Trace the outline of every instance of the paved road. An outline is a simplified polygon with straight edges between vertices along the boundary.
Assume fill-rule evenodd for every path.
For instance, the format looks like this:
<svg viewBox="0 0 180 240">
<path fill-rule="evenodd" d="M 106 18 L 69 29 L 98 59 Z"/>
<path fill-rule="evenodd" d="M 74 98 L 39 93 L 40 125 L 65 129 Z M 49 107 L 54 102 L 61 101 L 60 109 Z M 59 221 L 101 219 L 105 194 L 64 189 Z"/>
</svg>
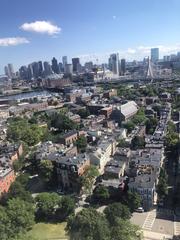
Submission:
<svg viewBox="0 0 180 240">
<path fill-rule="evenodd" d="M 131 222 L 141 227 L 144 233 L 146 233 L 145 238 L 146 239 L 150 240 L 151 239 L 159 239 L 157 240 L 163 239 L 163 237 L 171 239 L 175 232 L 177 235 L 180 231 L 180 221 L 174 222 L 174 216 L 172 211 L 171 210 L 167 210 L 161 209 L 158 213 L 156 209 L 153 210 L 148 212 L 142 213 L 134 213 L 131 219 Z"/>
</svg>

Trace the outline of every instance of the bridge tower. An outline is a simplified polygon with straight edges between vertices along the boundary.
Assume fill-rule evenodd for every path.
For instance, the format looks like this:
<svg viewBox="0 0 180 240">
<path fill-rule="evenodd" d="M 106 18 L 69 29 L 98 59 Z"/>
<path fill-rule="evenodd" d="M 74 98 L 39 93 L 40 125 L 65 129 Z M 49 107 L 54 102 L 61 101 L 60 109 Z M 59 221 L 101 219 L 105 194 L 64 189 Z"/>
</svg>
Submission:
<svg viewBox="0 0 180 240">
<path fill-rule="evenodd" d="M 154 77 L 152 63 L 149 57 L 148 59 L 148 66 L 146 76 L 146 78 L 151 79 L 155 78 Z"/>
</svg>

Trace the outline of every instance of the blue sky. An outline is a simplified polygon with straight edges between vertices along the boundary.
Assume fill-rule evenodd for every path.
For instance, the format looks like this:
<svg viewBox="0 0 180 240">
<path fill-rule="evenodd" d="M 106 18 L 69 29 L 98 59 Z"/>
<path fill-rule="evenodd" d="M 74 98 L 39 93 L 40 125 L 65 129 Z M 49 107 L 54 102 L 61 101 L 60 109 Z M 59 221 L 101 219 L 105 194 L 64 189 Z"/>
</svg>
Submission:
<svg viewBox="0 0 180 240">
<path fill-rule="evenodd" d="M 156 46 L 160 46 L 160 54 L 164 55 L 180 51 L 180 33 L 179 29 L 180 23 L 180 0 L 0 0 L 0 7 L 1 11 L 0 18 L 0 73 L 3 73 L 4 64 L 13 63 L 16 69 L 21 65 L 25 65 L 31 62 L 41 60 L 46 60 L 50 61 L 54 55 L 60 62 L 62 55 L 67 55 L 70 63 L 71 57 L 80 56 L 82 64 L 88 60 L 93 60 L 98 59 L 99 62 L 106 61 L 110 53 L 115 52 L 119 52 L 121 57 L 125 57 L 130 60 L 135 59 L 140 59 L 145 56 L 149 56 L 149 49 Z"/>
</svg>

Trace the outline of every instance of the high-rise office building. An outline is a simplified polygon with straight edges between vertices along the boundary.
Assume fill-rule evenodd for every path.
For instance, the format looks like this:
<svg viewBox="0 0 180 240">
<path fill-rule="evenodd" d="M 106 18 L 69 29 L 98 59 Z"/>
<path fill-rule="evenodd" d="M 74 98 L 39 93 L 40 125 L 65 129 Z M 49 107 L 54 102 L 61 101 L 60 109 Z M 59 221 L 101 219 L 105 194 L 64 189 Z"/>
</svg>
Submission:
<svg viewBox="0 0 180 240">
<path fill-rule="evenodd" d="M 5 66 L 4 69 L 5 75 L 9 77 L 10 78 L 11 77 L 10 74 L 9 70 L 7 66 Z"/>
<path fill-rule="evenodd" d="M 10 78 L 11 78 L 15 77 L 15 73 L 14 70 L 13 65 L 9 63 L 8 65 L 4 67 L 4 69 L 5 75 L 9 77 Z"/>
<path fill-rule="evenodd" d="M 119 54 L 117 53 L 113 54 L 111 54 L 109 60 L 109 68 L 114 74 L 119 75 Z"/>
<path fill-rule="evenodd" d="M 93 67 L 93 62 L 89 61 L 91 62 L 86 62 L 84 66 L 85 68 L 85 70 L 92 71 Z"/>
<path fill-rule="evenodd" d="M 126 71 L 126 60 L 125 59 L 121 59 L 121 75 L 124 75 Z"/>
<path fill-rule="evenodd" d="M 72 74 L 73 72 L 73 65 L 71 64 L 66 64 L 65 67 L 65 73 L 68 74 Z"/>
<path fill-rule="evenodd" d="M 80 63 L 80 59 L 78 58 L 72 58 L 73 72 L 78 72 L 79 67 Z"/>
<path fill-rule="evenodd" d="M 32 64 L 29 64 L 28 67 L 28 78 L 30 81 L 33 77 L 33 69 Z"/>
<path fill-rule="evenodd" d="M 52 63 L 52 71 L 57 74 L 59 74 L 60 70 L 59 72 L 59 67 L 57 59 L 54 57 L 53 56 Z"/>
<path fill-rule="evenodd" d="M 34 62 L 30 65 L 32 65 L 33 75 L 34 78 L 38 78 L 39 76 L 39 63 L 38 62 Z"/>
<path fill-rule="evenodd" d="M 51 64 L 50 66 L 49 62 L 45 62 L 43 63 L 44 67 L 44 75 L 47 76 L 51 74 L 52 73 Z"/>
<path fill-rule="evenodd" d="M 38 63 L 39 67 L 38 65 L 39 69 L 39 76 L 41 77 L 43 73 L 43 66 L 42 61 L 39 61 Z"/>
<path fill-rule="evenodd" d="M 14 77 L 15 75 L 14 69 L 12 63 L 11 65 L 9 62 L 8 67 L 10 74 L 11 77 Z"/>
<path fill-rule="evenodd" d="M 64 72 L 64 68 L 63 63 L 60 62 L 59 65 L 59 72 L 62 73 Z M 66 65 L 65 64 L 65 66 L 66 66 Z"/>
<path fill-rule="evenodd" d="M 65 66 L 68 62 L 67 56 L 63 56 L 62 59 L 63 68 L 65 69 Z"/>
<path fill-rule="evenodd" d="M 28 79 L 28 68 L 25 66 L 21 66 L 19 70 L 19 74 L 21 79 L 26 80 Z"/>
<path fill-rule="evenodd" d="M 151 51 L 151 61 L 154 63 L 158 61 L 159 59 L 159 48 L 152 48 Z"/>
</svg>

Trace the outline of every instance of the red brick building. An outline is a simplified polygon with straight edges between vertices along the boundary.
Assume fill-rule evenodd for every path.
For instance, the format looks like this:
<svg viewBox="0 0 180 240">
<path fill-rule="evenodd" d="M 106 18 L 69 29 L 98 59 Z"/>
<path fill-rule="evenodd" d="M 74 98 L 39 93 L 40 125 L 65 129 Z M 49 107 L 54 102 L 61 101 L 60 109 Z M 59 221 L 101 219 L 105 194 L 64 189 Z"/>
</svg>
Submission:
<svg viewBox="0 0 180 240">
<path fill-rule="evenodd" d="M 2 194 L 7 193 L 12 183 L 14 182 L 15 178 L 15 174 L 13 169 L 9 168 L 0 168 L 0 196 L 1 198 Z"/>
</svg>

